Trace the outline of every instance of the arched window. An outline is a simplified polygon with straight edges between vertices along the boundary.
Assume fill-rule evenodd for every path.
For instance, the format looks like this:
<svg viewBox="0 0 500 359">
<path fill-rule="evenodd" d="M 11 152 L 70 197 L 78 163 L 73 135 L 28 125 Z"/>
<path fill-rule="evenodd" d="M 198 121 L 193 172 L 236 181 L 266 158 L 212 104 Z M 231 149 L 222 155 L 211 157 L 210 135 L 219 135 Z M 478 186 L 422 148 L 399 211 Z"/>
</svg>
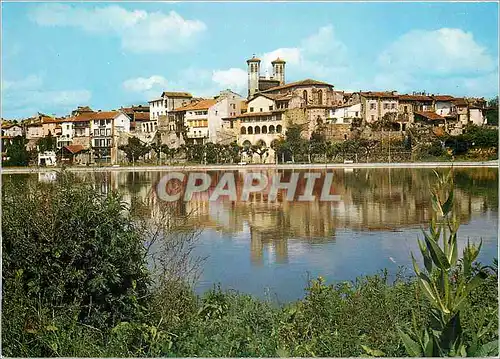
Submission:
<svg viewBox="0 0 500 359">
<path fill-rule="evenodd" d="M 254 134 L 253 133 L 253 127 L 249 126 L 247 130 L 247 133 L 250 135 Z"/>
<path fill-rule="evenodd" d="M 262 126 L 262 134 L 267 134 L 267 126 L 263 125 L 265 126 Z"/>
<path fill-rule="evenodd" d="M 260 132 L 260 127 L 258 126 L 255 127 L 255 132 L 253 133 L 258 134 L 260 134 L 261 130 Z"/>
<path fill-rule="evenodd" d="M 306 105 L 307 105 L 308 101 L 308 97 L 307 92 L 305 89 L 303 92 L 303 98 Z"/>
<path fill-rule="evenodd" d="M 246 133 L 246 128 L 245 127 L 241 127 L 240 134 L 245 135 Z"/>
<path fill-rule="evenodd" d="M 270 125 L 269 128 L 269 132 L 270 134 L 274 134 L 275 133 L 275 129 L 274 125 Z"/>
<path fill-rule="evenodd" d="M 322 90 L 319 90 L 318 95 L 318 104 L 321 105 L 323 104 L 323 94 Z"/>
<path fill-rule="evenodd" d="M 281 133 L 282 131 L 282 126 L 281 125 L 277 125 L 276 130 L 277 133 Z"/>
</svg>

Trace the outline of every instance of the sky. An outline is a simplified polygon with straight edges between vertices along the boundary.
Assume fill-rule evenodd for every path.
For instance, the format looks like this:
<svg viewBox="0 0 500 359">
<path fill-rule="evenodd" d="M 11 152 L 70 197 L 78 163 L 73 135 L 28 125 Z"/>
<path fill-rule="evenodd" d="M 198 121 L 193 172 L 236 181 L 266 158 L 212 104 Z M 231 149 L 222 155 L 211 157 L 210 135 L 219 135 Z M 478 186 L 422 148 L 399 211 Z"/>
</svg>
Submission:
<svg viewBox="0 0 500 359">
<path fill-rule="evenodd" d="M 196 97 L 214 96 L 226 88 L 247 96 L 247 59 L 255 55 L 262 59 L 262 76 L 267 67 L 271 73 L 270 62 L 278 56 L 286 61 L 286 83 L 309 78 L 331 83 L 337 90 L 352 91 L 394 90 L 403 93 L 422 91 L 463 96 L 495 97 L 498 93 L 498 3 L 272 3 L 268 2 L 200 3 L 181 2 L 177 3 L 116 2 L 74 3 L 8 3 L 2 2 L 2 118 L 12 119 L 32 116 L 38 112 L 63 116 L 78 106 L 88 105 L 95 109 L 109 110 L 158 98 L 163 91 L 189 91 Z"/>
</svg>

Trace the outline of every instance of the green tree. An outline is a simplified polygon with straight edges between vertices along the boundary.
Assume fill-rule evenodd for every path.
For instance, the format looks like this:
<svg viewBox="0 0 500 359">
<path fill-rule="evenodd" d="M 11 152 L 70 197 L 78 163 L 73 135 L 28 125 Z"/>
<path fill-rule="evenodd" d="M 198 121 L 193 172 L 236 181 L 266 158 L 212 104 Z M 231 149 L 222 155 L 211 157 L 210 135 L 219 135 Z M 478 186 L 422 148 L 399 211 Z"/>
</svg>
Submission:
<svg viewBox="0 0 500 359">
<path fill-rule="evenodd" d="M 486 114 L 487 124 L 490 125 L 498 126 L 498 120 L 499 114 L 498 110 L 499 104 L 499 100 L 498 96 L 488 101 L 488 109 L 486 110 Z"/>
<path fill-rule="evenodd" d="M 49 131 L 48 135 L 39 139 L 37 142 L 37 145 L 39 152 L 51 151 L 55 151 L 56 149 L 57 141 L 55 137 L 53 137 L 51 132 Z"/>
<path fill-rule="evenodd" d="M 288 127 L 285 136 L 286 147 L 290 151 L 293 164 L 295 161 L 296 157 L 301 155 L 305 153 L 308 145 L 306 140 L 303 138 L 302 133 L 303 129 L 303 125 L 297 125 L 293 124 Z"/>
<path fill-rule="evenodd" d="M 149 153 L 151 149 L 150 147 L 142 142 L 136 137 L 129 137 L 127 145 L 122 145 L 117 148 L 125 152 L 128 161 L 134 163 L 142 157 Z"/>
<path fill-rule="evenodd" d="M 4 166 L 27 166 L 29 163 L 30 155 L 26 148 L 27 141 L 24 136 L 17 136 L 6 144 L 6 155 L 8 159 L 4 164 Z"/>
<path fill-rule="evenodd" d="M 252 145 L 251 148 L 251 152 L 256 154 L 258 155 L 260 159 L 260 163 L 264 162 L 263 161 L 263 157 L 269 152 L 269 148 L 267 148 L 263 142 L 259 141 L 256 145 Z"/>
</svg>

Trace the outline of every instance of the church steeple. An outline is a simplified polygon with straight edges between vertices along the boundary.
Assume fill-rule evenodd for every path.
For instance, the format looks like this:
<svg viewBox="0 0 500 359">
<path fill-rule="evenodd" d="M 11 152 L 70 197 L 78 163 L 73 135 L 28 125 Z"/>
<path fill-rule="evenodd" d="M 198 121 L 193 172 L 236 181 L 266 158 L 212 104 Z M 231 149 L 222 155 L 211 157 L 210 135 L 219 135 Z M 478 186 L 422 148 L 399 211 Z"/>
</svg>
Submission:
<svg viewBox="0 0 500 359">
<path fill-rule="evenodd" d="M 271 62 L 273 69 L 273 79 L 278 80 L 280 81 L 280 85 L 284 85 L 285 83 L 285 66 L 286 62 L 278 57 L 277 59 Z"/>
<path fill-rule="evenodd" d="M 257 58 L 256 58 L 254 54 L 252 58 L 247 60 L 248 68 L 248 97 L 250 97 L 254 95 L 259 89 L 260 64 L 261 60 Z"/>
</svg>

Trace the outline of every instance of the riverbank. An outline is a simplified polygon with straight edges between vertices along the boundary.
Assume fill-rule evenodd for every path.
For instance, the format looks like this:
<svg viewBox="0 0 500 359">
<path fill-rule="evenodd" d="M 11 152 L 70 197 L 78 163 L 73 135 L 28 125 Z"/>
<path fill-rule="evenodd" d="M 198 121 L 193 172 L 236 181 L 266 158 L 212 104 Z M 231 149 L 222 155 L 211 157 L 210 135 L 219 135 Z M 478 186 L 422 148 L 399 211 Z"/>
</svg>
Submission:
<svg viewBox="0 0 500 359">
<path fill-rule="evenodd" d="M 347 168 L 351 169 L 360 168 L 446 168 L 454 167 L 456 168 L 477 167 L 483 167 L 498 168 L 500 162 L 496 161 L 472 162 L 432 162 L 410 163 L 359 163 L 345 164 L 341 163 L 315 164 L 258 164 L 236 165 L 217 165 L 213 164 L 209 165 L 184 165 L 162 166 L 157 165 L 147 166 L 101 166 L 79 167 L 66 167 L 66 170 L 73 172 L 131 172 L 138 171 L 142 172 L 163 171 L 199 171 L 212 170 L 216 171 L 235 170 L 239 170 L 243 169 L 250 170 L 275 169 L 342 169 Z M 60 167 L 18 167 L 16 168 L 2 168 L 2 173 L 9 174 L 20 173 L 18 174 L 52 172 L 60 169 Z"/>
</svg>

